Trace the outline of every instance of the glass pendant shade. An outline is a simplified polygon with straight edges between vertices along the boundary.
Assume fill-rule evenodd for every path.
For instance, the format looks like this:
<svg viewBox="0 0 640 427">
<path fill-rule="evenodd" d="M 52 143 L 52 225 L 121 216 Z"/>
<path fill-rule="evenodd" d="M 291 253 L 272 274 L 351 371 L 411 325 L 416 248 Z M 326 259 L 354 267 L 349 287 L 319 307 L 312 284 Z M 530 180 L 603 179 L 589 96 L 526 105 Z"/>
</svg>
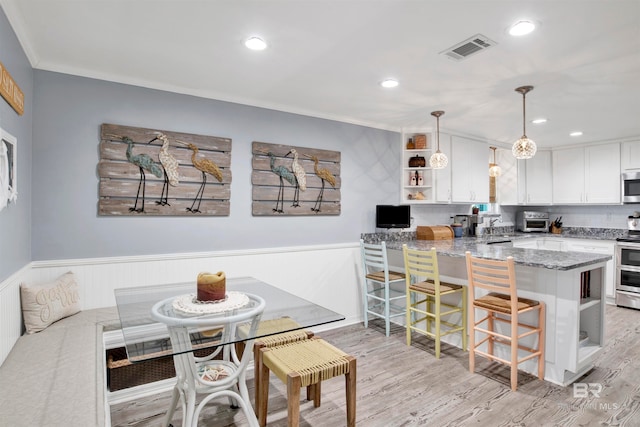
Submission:
<svg viewBox="0 0 640 427">
<path fill-rule="evenodd" d="M 435 111 L 430 114 L 437 118 L 437 149 L 435 153 L 431 155 L 429 160 L 430 166 L 434 169 L 442 169 L 446 167 L 448 163 L 448 159 L 446 155 L 440 151 L 439 142 L 439 120 L 440 116 L 444 114 L 444 111 Z"/>
<path fill-rule="evenodd" d="M 502 171 L 501 170 L 500 166 L 496 163 L 496 147 L 490 147 L 490 148 L 493 152 L 493 163 L 490 163 L 489 174 L 490 177 L 498 177 L 500 176 Z"/>
<path fill-rule="evenodd" d="M 536 154 L 537 148 L 536 143 L 526 136 L 526 95 L 529 91 L 533 90 L 533 86 L 523 86 L 515 89 L 515 91 L 521 93 L 523 97 L 523 136 L 515 142 L 512 148 L 512 153 L 515 158 L 520 159 L 530 159 Z"/>
<path fill-rule="evenodd" d="M 446 155 L 439 150 L 437 150 L 430 158 L 429 162 L 431 167 L 434 169 L 442 169 L 446 167 L 448 163 L 448 159 Z"/>
<path fill-rule="evenodd" d="M 529 159 L 533 157 L 536 153 L 537 149 L 536 143 L 525 135 L 523 135 L 520 139 L 515 142 L 512 148 L 512 153 L 516 159 Z"/>
</svg>

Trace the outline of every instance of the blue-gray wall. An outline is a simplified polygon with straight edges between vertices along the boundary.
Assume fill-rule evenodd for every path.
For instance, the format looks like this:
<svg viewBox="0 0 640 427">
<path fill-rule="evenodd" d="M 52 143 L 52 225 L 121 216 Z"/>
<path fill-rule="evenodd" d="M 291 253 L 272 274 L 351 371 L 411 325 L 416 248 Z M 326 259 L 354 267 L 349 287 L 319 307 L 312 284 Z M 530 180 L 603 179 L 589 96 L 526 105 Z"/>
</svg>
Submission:
<svg viewBox="0 0 640 427">
<path fill-rule="evenodd" d="M 17 138 L 17 180 L 18 198 L 16 202 L 10 204 L 0 212 L 0 281 L 5 279 L 31 261 L 31 196 L 32 121 L 34 107 L 33 98 L 33 71 L 25 54 L 2 9 L 0 9 L 0 60 L 23 92 L 25 97 L 25 113 L 20 117 L 5 100 L 0 97 L 0 127 Z"/>
<path fill-rule="evenodd" d="M 226 250 L 356 242 L 361 232 L 374 228 L 374 206 L 378 203 L 398 202 L 399 195 L 399 134 L 360 126 L 126 85 L 44 71 L 36 70 L 34 76 L 33 171 L 33 207 L 32 234 L 33 260 L 40 260 Z M 231 214 L 227 217 L 102 217 L 97 215 L 98 191 L 99 132 L 102 122 L 232 138 L 232 156 Z M 342 183 L 341 196 L 342 213 L 338 216 L 296 217 L 252 217 L 251 212 L 251 142 L 255 141 L 340 151 L 342 155 L 341 170 Z"/>
</svg>

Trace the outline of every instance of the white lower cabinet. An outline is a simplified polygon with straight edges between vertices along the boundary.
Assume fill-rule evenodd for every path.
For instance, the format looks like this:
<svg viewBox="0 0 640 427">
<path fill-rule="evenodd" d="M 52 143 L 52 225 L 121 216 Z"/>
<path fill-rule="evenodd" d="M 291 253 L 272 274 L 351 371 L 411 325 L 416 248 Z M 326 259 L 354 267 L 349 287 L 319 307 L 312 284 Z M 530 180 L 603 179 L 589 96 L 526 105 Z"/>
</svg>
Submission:
<svg viewBox="0 0 640 427">
<path fill-rule="evenodd" d="M 611 260 L 607 261 L 603 280 L 605 287 L 605 293 L 607 302 L 611 304 L 615 304 L 615 267 L 614 263 L 615 245 L 615 241 L 608 241 L 585 239 L 565 238 L 543 237 L 518 240 L 513 242 L 513 247 L 563 251 L 569 251 L 593 253 L 603 254 L 612 256 Z"/>
<path fill-rule="evenodd" d="M 615 242 L 611 241 L 597 241 L 585 239 L 567 239 L 567 251 L 585 252 L 611 255 L 613 258 L 606 263 L 606 269 L 604 281 L 605 285 L 605 293 L 608 303 L 615 304 L 615 267 L 614 263 L 615 255 Z"/>
</svg>

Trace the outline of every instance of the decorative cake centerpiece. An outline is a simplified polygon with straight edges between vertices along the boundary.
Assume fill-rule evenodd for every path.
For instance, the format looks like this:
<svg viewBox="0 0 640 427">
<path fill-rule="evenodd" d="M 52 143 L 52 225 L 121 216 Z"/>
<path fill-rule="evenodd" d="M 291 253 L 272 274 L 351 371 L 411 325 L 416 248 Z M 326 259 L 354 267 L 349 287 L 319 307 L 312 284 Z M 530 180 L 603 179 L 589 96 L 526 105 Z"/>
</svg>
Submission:
<svg viewBox="0 0 640 427">
<path fill-rule="evenodd" d="M 225 300 L 226 296 L 226 278 L 224 272 L 211 273 L 205 272 L 198 273 L 197 282 L 197 300 L 202 302 L 219 301 Z"/>
</svg>

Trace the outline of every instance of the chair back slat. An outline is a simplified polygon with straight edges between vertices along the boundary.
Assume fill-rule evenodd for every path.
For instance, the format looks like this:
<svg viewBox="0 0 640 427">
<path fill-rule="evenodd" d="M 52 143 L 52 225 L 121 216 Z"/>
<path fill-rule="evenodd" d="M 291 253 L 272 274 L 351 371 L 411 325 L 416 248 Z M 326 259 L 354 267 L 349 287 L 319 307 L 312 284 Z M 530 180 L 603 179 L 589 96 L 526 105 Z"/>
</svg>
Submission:
<svg viewBox="0 0 640 427">
<path fill-rule="evenodd" d="M 489 260 L 473 257 L 467 250 L 466 254 L 467 268 L 470 296 L 475 295 L 474 290 L 478 288 L 493 292 L 509 295 L 513 300 L 517 300 L 515 274 L 515 265 L 512 257 L 507 257 L 506 261 Z"/>
<path fill-rule="evenodd" d="M 364 243 L 361 238 L 361 248 L 363 265 L 365 269 L 365 275 L 374 270 L 388 270 L 388 264 L 386 246 L 384 241 L 379 244 Z"/>
<path fill-rule="evenodd" d="M 405 245 L 403 245 L 403 252 L 405 263 L 405 272 L 408 281 L 411 276 L 415 278 L 420 278 L 424 280 L 431 280 L 438 284 L 439 284 L 439 274 L 436 250 L 434 247 L 430 251 L 410 249 Z"/>
</svg>

